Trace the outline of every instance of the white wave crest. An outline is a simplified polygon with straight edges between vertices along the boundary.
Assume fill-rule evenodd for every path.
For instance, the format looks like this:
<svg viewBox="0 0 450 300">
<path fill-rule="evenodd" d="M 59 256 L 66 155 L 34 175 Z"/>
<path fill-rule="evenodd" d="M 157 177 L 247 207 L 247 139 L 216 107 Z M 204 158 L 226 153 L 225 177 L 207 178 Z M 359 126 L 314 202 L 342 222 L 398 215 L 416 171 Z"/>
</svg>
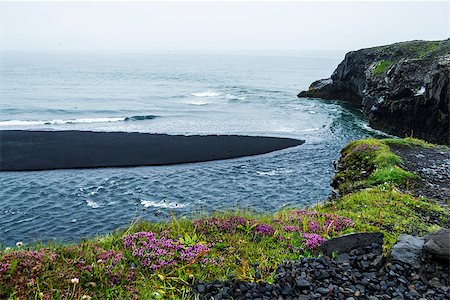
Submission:
<svg viewBox="0 0 450 300">
<path fill-rule="evenodd" d="M 210 90 L 203 92 L 191 93 L 191 95 L 198 97 L 212 97 L 221 95 L 221 93 L 220 92 L 216 92 L 211 90 Z"/>
<path fill-rule="evenodd" d="M 193 102 L 188 102 L 189 105 L 201 106 L 210 105 L 208 104 L 213 104 L 213 102 L 205 101 L 191 101 Z"/>
<path fill-rule="evenodd" d="M 97 203 L 94 201 L 88 199 L 87 201 L 86 199 L 86 202 L 87 206 L 88 206 L 94 209 L 99 208 L 101 205 Z"/>
<path fill-rule="evenodd" d="M 65 119 L 43 120 L 16 120 L 0 121 L 0 126 L 19 126 L 42 125 L 54 125 L 75 124 L 79 124 L 100 123 L 104 123 L 124 121 L 126 119 L 123 117 L 119 118 L 97 118 L 75 119 L 69 119 L 63 120 Z"/>
<path fill-rule="evenodd" d="M 226 97 L 227 99 L 232 100 L 244 100 L 247 98 L 244 96 L 238 96 L 231 94 L 227 94 Z"/>
<path fill-rule="evenodd" d="M 166 200 L 162 200 L 158 202 L 157 201 L 147 200 L 141 200 L 141 204 L 146 207 L 168 208 L 174 209 L 177 208 L 182 208 L 188 205 L 185 204 L 181 204 L 176 202 L 170 202 Z"/>
<path fill-rule="evenodd" d="M 321 129 L 317 127 L 318 128 L 310 128 L 299 130 L 297 131 L 304 132 L 308 132 L 317 131 Z"/>
<path fill-rule="evenodd" d="M 261 176 L 275 176 L 292 173 L 293 171 L 293 170 L 282 168 L 278 168 L 280 169 L 276 169 L 268 171 L 256 171 L 257 174 Z"/>
</svg>

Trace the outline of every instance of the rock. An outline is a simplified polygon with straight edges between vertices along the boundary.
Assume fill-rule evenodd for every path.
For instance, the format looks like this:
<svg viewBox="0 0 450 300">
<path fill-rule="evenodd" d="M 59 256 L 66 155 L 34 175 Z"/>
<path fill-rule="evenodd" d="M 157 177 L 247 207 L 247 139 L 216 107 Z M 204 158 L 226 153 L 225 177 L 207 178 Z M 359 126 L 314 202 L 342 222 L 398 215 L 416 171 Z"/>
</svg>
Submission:
<svg viewBox="0 0 450 300">
<path fill-rule="evenodd" d="M 435 257 L 446 261 L 450 261 L 450 229 L 444 228 L 430 234 L 425 237 L 426 242 L 424 246 L 425 251 L 431 254 Z"/>
<path fill-rule="evenodd" d="M 422 249 L 425 242 L 423 237 L 418 237 L 404 234 L 400 234 L 398 238 L 397 243 L 392 247 L 391 256 L 390 254 L 391 259 L 406 263 L 415 268 L 419 269 L 421 265 L 421 261 L 420 258 L 422 254 Z"/>
<path fill-rule="evenodd" d="M 347 53 L 344 59 L 329 78 L 315 81 L 307 91 L 299 93 L 297 97 L 311 97 L 341 100 L 361 105 L 365 116 L 372 127 L 399 136 L 411 135 L 435 143 L 450 144 L 449 136 L 450 68 L 450 39 L 442 41 L 412 41 L 371 48 L 363 49 Z"/>
<path fill-rule="evenodd" d="M 301 290 L 305 289 L 309 289 L 310 285 L 309 281 L 307 280 L 303 277 L 297 277 L 295 282 L 297 287 L 301 289 Z"/>
<path fill-rule="evenodd" d="M 199 293 L 203 293 L 205 290 L 205 285 L 201 284 L 200 283 L 197 287 L 197 289 Z"/>
<path fill-rule="evenodd" d="M 399 261 L 393 260 L 376 270 L 372 269 L 367 270 L 360 263 L 365 262 L 373 262 L 381 254 L 377 244 L 352 249 L 349 255 L 349 264 L 338 264 L 328 257 L 316 257 L 304 258 L 294 261 L 286 261 L 278 266 L 272 285 L 265 282 L 243 282 L 235 279 L 221 282 L 217 280 L 211 283 L 197 282 L 197 286 L 192 289 L 198 292 L 198 299 L 262 299 L 266 300 L 273 299 L 347 299 L 351 300 L 360 299 L 380 300 L 399 299 L 417 299 L 421 297 L 428 300 L 437 300 L 448 299 L 449 266 L 440 264 L 434 260 L 430 260 L 428 255 L 423 255 L 423 265 L 420 276 L 412 272 L 410 266 Z"/>
<path fill-rule="evenodd" d="M 337 254 L 348 253 L 355 248 L 359 248 L 369 246 L 373 243 L 375 244 L 382 245 L 384 237 L 382 233 L 358 233 L 352 234 L 345 235 L 325 241 L 324 243 L 319 246 L 319 251 L 325 255 L 331 257 L 333 253 Z"/>
<path fill-rule="evenodd" d="M 329 289 L 323 287 L 319 287 L 317 290 L 317 292 L 321 294 L 322 295 L 327 295 L 329 293 Z"/>
<path fill-rule="evenodd" d="M 428 284 L 436 288 L 441 288 L 445 286 L 440 282 L 438 278 L 435 277 L 433 278 L 429 281 L 428 280 Z"/>
</svg>

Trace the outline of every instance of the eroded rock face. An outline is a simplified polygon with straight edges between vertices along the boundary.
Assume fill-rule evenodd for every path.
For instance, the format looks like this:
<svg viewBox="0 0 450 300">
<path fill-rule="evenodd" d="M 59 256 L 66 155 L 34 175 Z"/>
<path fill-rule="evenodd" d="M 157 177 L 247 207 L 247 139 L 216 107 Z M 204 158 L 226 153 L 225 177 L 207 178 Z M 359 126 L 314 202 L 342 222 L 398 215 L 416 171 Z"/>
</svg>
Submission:
<svg viewBox="0 0 450 300">
<path fill-rule="evenodd" d="M 434 143 L 449 144 L 449 116 L 450 82 L 449 78 L 450 68 L 450 40 L 435 42 L 413 41 L 360 50 L 347 53 L 344 60 L 340 63 L 330 78 L 317 81 L 312 84 L 308 91 L 301 92 L 298 96 L 342 100 L 361 105 L 365 116 L 372 127 L 401 137 L 410 136 L 421 138 Z"/>
</svg>

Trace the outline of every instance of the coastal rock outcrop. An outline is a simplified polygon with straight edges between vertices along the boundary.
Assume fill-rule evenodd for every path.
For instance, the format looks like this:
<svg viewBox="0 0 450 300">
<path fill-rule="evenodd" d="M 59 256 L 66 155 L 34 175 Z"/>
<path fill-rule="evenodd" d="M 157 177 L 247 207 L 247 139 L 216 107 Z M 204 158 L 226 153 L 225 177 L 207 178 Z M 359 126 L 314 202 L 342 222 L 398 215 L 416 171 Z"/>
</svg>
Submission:
<svg viewBox="0 0 450 300">
<path fill-rule="evenodd" d="M 347 53 L 344 59 L 329 78 L 313 82 L 307 91 L 300 92 L 297 97 L 308 97 L 341 100 L 361 105 L 365 116 L 372 127 L 401 137 L 406 136 L 411 136 L 423 139 L 434 143 L 449 144 L 449 135 L 450 121 L 449 117 L 450 93 L 450 39 L 442 41 L 416 41 L 397 43 L 390 45 L 364 49 Z"/>
</svg>

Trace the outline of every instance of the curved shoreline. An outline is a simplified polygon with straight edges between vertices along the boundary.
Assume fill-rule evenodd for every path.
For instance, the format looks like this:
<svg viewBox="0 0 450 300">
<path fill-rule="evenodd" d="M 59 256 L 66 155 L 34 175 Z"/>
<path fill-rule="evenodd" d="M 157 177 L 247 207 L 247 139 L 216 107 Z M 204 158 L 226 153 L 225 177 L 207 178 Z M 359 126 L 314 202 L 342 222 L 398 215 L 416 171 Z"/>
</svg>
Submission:
<svg viewBox="0 0 450 300">
<path fill-rule="evenodd" d="M 5 130 L 0 132 L 0 171 L 29 171 L 78 168 L 121 167 L 148 166 L 156 166 L 211 161 L 263 154 L 300 145 L 305 141 L 288 138 L 230 135 L 194 135 L 190 136 L 159 134 L 116 132 L 68 131 L 43 131 Z"/>
</svg>

